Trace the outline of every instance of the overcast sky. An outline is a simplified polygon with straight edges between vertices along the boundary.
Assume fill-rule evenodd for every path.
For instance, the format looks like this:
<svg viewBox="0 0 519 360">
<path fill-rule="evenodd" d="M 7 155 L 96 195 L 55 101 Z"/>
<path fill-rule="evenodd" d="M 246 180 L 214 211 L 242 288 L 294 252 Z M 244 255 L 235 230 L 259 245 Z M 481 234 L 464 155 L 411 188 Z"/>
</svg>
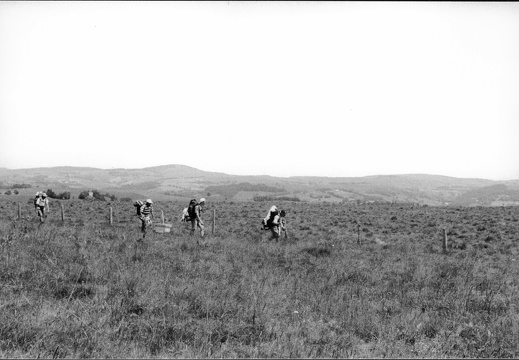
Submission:
<svg viewBox="0 0 519 360">
<path fill-rule="evenodd" d="M 416 173 L 501 180 L 519 179 L 519 3 L 451 2 L 382 3 L 335 2 L 4 2 L 0 2 L 0 166 L 12 169 L 59 166 L 84 166 L 102 168 L 138 168 L 179 163 L 203 170 L 240 175 L 309 176 L 357 176 Z"/>
</svg>

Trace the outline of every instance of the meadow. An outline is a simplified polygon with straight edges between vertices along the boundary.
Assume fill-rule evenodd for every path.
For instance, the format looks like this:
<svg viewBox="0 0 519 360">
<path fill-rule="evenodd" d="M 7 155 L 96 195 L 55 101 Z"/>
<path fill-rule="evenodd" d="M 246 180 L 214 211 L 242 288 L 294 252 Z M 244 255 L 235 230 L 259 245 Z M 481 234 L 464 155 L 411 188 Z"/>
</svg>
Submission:
<svg viewBox="0 0 519 360">
<path fill-rule="evenodd" d="M 150 233 L 141 244 L 140 222 L 131 203 L 71 200 L 63 201 L 51 200 L 51 211 L 45 223 L 40 224 L 29 201 L 22 203 L 19 219 L 16 200 L 0 200 L 0 357 L 5 358 L 272 358 L 453 357 L 515 358 L 519 356 L 519 270 L 518 259 L 519 207 L 435 207 L 412 204 L 345 204 L 282 202 L 275 204 L 287 211 L 288 238 L 278 242 L 268 241 L 268 232 L 261 230 L 261 222 L 272 202 L 208 202 L 203 218 L 208 231 L 204 245 L 197 245 L 186 224 L 180 223 L 181 212 L 187 202 L 155 202 L 155 222 L 160 222 L 161 210 L 172 227 L 170 233 Z M 443 228 L 448 239 L 448 251 L 442 250 Z M 109 225 L 109 206 L 113 211 L 113 224 Z M 213 215 L 216 214 L 215 233 L 211 232 Z M 66 218 L 61 219 L 61 204 Z"/>
</svg>

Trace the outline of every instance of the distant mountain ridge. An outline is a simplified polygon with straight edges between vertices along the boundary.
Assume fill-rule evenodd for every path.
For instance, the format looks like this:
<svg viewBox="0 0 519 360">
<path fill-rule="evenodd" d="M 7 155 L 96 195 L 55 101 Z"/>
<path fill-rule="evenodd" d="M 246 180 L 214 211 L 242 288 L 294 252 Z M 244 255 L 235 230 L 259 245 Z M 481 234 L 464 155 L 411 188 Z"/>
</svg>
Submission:
<svg viewBox="0 0 519 360">
<path fill-rule="evenodd" d="M 0 168 L 0 188 L 2 196 L 15 184 L 28 184 L 32 187 L 19 192 L 28 194 L 35 191 L 50 188 L 57 192 L 70 191 L 73 196 L 84 190 L 97 190 L 104 193 L 108 192 L 119 197 L 153 197 L 157 199 L 188 198 L 203 196 L 215 201 L 223 200 L 244 201 L 279 198 L 313 202 L 407 202 L 432 205 L 496 206 L 505 205 L 519 205 L 519 180 L 497 181 L 484 179 L 458 178 L 439 175 L 415 174 L 393 175 L 379 175 L 360 177 L 333 177 L 299 176 L 284 178 L 265 175 L 232 175 L 219 172 L 210 172 L 179 164 L 173 164 L 136 169 L 104 169 L 71 166 L 13 169 Z"/>
</svg>

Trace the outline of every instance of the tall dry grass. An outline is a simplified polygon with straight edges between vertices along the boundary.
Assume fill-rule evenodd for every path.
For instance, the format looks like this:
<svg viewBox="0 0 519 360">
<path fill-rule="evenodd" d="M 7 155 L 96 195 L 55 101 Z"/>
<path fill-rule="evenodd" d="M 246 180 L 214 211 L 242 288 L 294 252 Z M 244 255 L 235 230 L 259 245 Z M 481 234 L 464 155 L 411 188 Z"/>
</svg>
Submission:
<svg viewBox="0 0 519 360">
<path fill-rule="evenodd" d="M 73 224 L 50 221 L 40 226 L 33 220 L 0 220 L 1 241 L 0 266 L 0 357 L 87 358 L 139 357 L 154 358 L 206 358 L 227 357 L 283 358 L 436 357 L 518 357 L 518 266 L 511 254 L 516 245 L 504 240 L 487 242 L 476 240 L 463 250 L 452 248 L 448 254 L 442 254 L 437 232 L 429 232 L 430 224 L 442 220 L 443 209 L 429 209 L 429 217 L 417 218 L 418 227 L 397 225 L 409 209 L 367 208 L 355 215 L 364 230 L 361 245 L 357 244 L 357 228 L 339 216 L 323 216 L 317 221 L 303 216 L 307 210 L 304 204 L 292 216 L 291 238 L 279 243 L 266 241 L 267 234 L 241 223 L 235 226 L 236 217 L 219 218 L 220 230 L 216 236 L 209 235 L 205 246 L 197 246 L 183 226 L 175 226 L 171 234 L 152 234 L 142 243 L 135 241 L 141 237 L 137 222 L 124 227 L 101 224 Z M 518 212 L 515 207 L 507 216 L 514 219 Z M 244 208 L 242 213 L 253 215 L 253 209 Z M 486 249 L 475 246 L 480 243 L 490 244 Z M 461 216 L 477 217 L 468 211 Z M 343 209 L 351 214 L 360 209 Z"/>
</svg>

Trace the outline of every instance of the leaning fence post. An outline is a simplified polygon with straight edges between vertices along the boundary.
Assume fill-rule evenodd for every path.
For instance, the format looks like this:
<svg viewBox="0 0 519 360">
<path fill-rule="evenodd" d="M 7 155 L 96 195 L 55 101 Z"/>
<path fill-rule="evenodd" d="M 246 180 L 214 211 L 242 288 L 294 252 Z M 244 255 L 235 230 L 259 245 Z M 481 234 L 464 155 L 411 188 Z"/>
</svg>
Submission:
<svg viewBox="0 0 519 360">
<path fill-rule="evenodd" d="M 18 219 L 21 219 L 21 206 L 19 201 L 18 204 Z"/>
<path fill-rule="evenodd" d="M 112 207 L 110 207 L 109 210 L 109 222 L 111 226 L 113 222 L 112 210 Z"/>
<path fill-rule="evenodd" d="M 215 217 L 216 211 L 217 210 L 213 209 L 213 216 L 212 231 L 212 235 L 215 235 Z"/>
<path fill-rule="evenodd" d="M 213 209 L 213 229 L 212 234 L 214 235 L 216 228 L 216 209 Z"/>
<path fill-rule="evenodd" d="M 65 205 L 61 204 L 61 219 L 63 223 L 64 221 L 64 206 Z"/>
<path fill-rule="evenodd" d="M 161 216 L 162 224 L 166 223 L 165 222 L 164 218 L 164 214 L 162 210 L 161 211 Z"/>
<path fill-rule="evenodd" d="M 360 226 L 358 223 L 357 228 L 358 237 L 357 242 L 359 246 L 360 244 Z"/>
<path fill-rule="evenodd" d="M 446 253 L 447 251 L 448 246 L 448 242 L 447 233 L 445 228 L 443 228 L 443 252 Z"/>
</svg>

